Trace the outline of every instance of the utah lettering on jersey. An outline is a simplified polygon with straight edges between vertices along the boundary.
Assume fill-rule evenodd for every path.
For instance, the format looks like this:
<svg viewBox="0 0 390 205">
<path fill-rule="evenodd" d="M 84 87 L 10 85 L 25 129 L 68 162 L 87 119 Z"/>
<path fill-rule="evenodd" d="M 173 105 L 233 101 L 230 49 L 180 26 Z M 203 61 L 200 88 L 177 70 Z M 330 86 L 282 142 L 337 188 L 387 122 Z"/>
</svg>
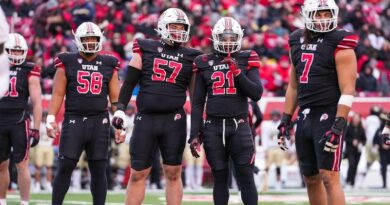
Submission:
<svg viewBox="0 0 390 205">
<path fill-rule="evenodd" d="M 357 35 L 351 33 L 345 30 L 340 29 L 336 29 L 328 33 L 318 34 L 305 42 L 303 29 L 298 29 L 289 35 L 289 43 L 292 63 L 294 66 L 297 78 L 299 95 L 298 96 L 298 105 L 302 107 L 319 106 L 336 105 L 340 96 L 340 92 L 338 83 L 335 58 L 336 53 L 340 50 L 347 49 L 354 49 L 357 45 L 358 39 Z"/>
<path fill-rule="evenodd" d="M 107 111 L 108 99 L 107 101 L 109 83 L 113 75 L 119 68 L 119 61 L 115 57 L 107 55 L 97 55 L 94 61 L 85 61 L 79 53 L 61 53 L 55 60 L 55 69 L 64 69 L 67 80 L 68 81 L 66 91 L 65 112 L 70 113 L 79 114 L 102 113 Z"/>
</svg>

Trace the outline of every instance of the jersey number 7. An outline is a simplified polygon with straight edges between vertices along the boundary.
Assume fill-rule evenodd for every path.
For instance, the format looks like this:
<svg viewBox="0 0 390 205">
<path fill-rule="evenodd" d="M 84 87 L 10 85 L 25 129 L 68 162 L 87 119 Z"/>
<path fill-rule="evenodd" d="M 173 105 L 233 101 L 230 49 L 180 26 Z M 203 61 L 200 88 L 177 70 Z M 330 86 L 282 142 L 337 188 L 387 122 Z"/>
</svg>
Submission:
<svg viewBox="0 0 390 205">
<path fill-rule="evenodd" d="M 304 62 L 305 64 L 304 69 L 301 76 L 300 77 L 300 83 L 308 83 L 308 77 L 312 64 L 314 58 L 314 54 L 312 53 L 302 53 L 301 58 L 301 62 Z"/>
</svg>

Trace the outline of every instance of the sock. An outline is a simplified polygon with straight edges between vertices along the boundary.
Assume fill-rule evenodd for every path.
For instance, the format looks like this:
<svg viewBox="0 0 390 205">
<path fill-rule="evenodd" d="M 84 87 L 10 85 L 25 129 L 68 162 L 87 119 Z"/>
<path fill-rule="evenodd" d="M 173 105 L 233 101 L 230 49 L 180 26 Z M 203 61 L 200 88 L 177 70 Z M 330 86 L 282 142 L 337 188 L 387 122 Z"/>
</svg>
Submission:
<svg viewBox="0 0 390 205">
<path fill-rule="evenodd" d="M 239 181 L 241 190 L 241 196 L 242 200 L 245 205 L 257 205 L 258 203 L 258 197 L 256 187 L 254 181 L 252 166 L 241 166 L 239 167 L 235 167 L 236 173 L 237 181 Z"/>
<path fill-rule="evenodd" d="M 90 188 L 92 193 L 93 199 L 93 204 L 96 205 L 104 205 L 105 203 L 107 191 L 107 185 L 106 170 L 107 160 L 89 160 L 88 163 L 90 169 L 91 177 L 91 184 Z"/>
<path fill-rule="evenodd" d="M 228 204 L 229 196 L 228 182 L 229 174 L 229 169 L 225 169 L 216 171 L 214 170 L 212 171 L 214 179 L 213 195 L 214 203 L 216 205 L 226 205 Z"/>
<path fill-rule="evenodd" d="M 77 160 L 67 159 L 69 158 L 60 157 L 59 160 L 59 166 L 58 171 L 54 180 L 53 186 L 52 201 L 52 205 L 62 205 L 63 203 L 64 198 L 68 190 L 70 185 L 71 177 L 73 171 L 77 164 Z"/>
<path fill-rule="evenodd" d="M 201 166 L 196 166 L 196 185 L 197 187 L 201 187 L 202 186 L 203 176 L 203 167 Z"/>
</svg>

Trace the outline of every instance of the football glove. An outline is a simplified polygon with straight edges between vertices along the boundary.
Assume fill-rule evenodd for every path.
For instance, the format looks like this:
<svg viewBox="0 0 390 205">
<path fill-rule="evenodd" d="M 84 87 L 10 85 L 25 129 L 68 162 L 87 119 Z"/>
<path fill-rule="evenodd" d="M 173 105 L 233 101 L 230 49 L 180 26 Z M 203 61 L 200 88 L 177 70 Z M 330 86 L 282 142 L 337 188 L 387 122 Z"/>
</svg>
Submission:
<svg viewBox="0 0 390 205">
<path fill-rule="evenodd" d="M 39 142 L 40 138 L 40 134 L 38 129 L 29 129 L 29 133 L 28 137 L 29 137 L 30 146 L 32 147 L 36 146 Z"/>
<path fill-rule="evenodd" d="M 280 123 L 278 127 L 279 132 L 278 135 L 278 144 L 280 148 L 284 151 L 286 151 L 288 148 L 286 142 L 286 140 L 290 140 L 290 132 L 293 127 L 292 124 L 292 120 L 291 122 L 292 115 L 284 113 L 283 114 L 283 115 Z"/>
<path fill-rule="evenodd" d="M 323 150 L 326 152 L 334 153 L 338 149 L 340 141 L 340 138 L 343 134 L 345 128 L 347 124 L 347 121 L 342 117 L 337 117 L 334 122 L 330 130 L 329 130 L 324 134 L 319 142 L 320 144 L 325 143 Z"/>
<path fill-rule="evenodd" d="M 126 119 L 126 115 L 122 110 L 119 110 L 115 111 L 112 121 L 112 125 L 117 129 L 122 129 L 122 130 L 126 129 L 128 125 Z"/>
<path fill-rule="evenodd" d="M 203 141 L 203 137 L 204 137 L 202 132 L 199 132 L 198 136 L 193 138 L 189 140 L 191 153 L 193 157 L 198 158 L 200 157 L 199 153 L 200 151 L 201 145 Z"/>
<path fill-rule="evenodd" d="M 224 58 L 221 62 L 222 63 L 228 64 L 229 68 L 229 69 L 233 74 L 234 76 L 238 76 L 241 72 L 242 71 L 238 68 L 238 64 L 235 59 L 234 59 L 230 57 L 230 53 L 228 53 L 228 56 Z"/>
</svg>

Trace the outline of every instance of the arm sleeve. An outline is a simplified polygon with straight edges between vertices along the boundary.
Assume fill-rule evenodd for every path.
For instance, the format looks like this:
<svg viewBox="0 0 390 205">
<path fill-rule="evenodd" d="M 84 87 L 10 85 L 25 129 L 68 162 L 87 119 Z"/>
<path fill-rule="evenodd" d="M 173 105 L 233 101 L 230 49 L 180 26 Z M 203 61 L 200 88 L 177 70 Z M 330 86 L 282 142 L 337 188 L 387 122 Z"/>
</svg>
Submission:
<svg viewBox="0 0 390 205">
<path fill-rule="evenodd" d="M 207 92 L 205 87 L 205 83 L 203 78 L 199 70 L 196 74 L 194 90 L 193 99 L 191 109 L 191 125 L 190 138 L 189 142 L 194 138 L 198 136 L 198 133 L 201 129 L 203 118 L 202 119 L 203 114 L 206 97 Z"/>
<path fill-rule="evenodd" d="M 257 103 L 258 102 L 251 101 L 252 106 L 254 115 L 256 116 L 256 120 L 254 124 L 254 127 L 257 128 L 261 123 L 263 119 L 263 116 L 259 107 Z"/>
<path fill-rule="evenodd" d="M 256 102 L 257 101 L 261 98 L 263 90 L 260 79 L 259 75 L 259 71 L 257 67 L 253 67 L 247 71 L 247 73 L 245 76 L 243 73 L 235 77 L 235 81 L 239 90 L 246 96 L 252 99 L 252 100 Z"/>
<path fill-rule="evenodd" d="M 119 99 L 118 103 L 121 103 L 116 107 L 119 109 L 124 109 L 130 101 L 133 91 L 134 88 L 138 82 L 141 75 L 141 71 L 135 68 L 136 67 L 129 66 L 126 75 L 125 80 L 120 90 Z"/>
</svg>

